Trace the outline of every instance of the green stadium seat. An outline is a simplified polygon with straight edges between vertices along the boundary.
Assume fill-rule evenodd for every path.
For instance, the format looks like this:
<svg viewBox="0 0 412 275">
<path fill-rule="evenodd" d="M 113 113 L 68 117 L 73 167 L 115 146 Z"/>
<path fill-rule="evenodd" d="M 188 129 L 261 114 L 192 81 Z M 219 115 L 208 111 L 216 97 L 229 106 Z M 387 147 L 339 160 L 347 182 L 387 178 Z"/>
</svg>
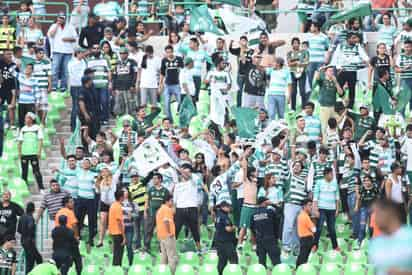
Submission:
<svg viewBox="0 0 412 275">
<path fill-rule="evenodd" d="M 181 264 L 183 265 L 179 265 L 176 270 L 175 275 L 195 275 L 195 272 L 192 266 L 188 264 Z"/>
<path fill-rule="evenodd" d="M 82 271 L 82 275 L 100 275 L 100 271 L 98 266 L 94 265 L 87 265 Z"/>
<path fill-rule="evenodd" d="M 326 252 L 323 256 L 323 264 L 333 263 L 338 264 L 343 264 L 343 257 L 341 253 L 333 250 Z"/>
<path fill-rule="evenodd" d="M 319 275 L 340 275 L 341 270 L 340 269 L 338 265 L 334 263 L 323 263 Z"/>
<path fill-rule="evenodd" d="M 365 269 L 361 264 L 357 263 L 349 263 L 345 266 L 344 273 L 346 275 L 364 275 L 366 270 Z"/>
<path fill-rule="evenodd" d="M 217 253 L 212 251 L 213 252 L 208 252 L 205 257 L 203 262 L 204 264 L 217 265 L 218 259 Z"/>
<path fill-rule="evenodd" d="M 253 264 L 257 264 L 259 263 L 259 259 L 255 251 L 251 251 L 249 255 L 250 257 L 250 262 L 251 266 Z"/>
<path fill-rule="evenodd" d="M 251 264 L 247 270 L 247 275 L 266 275 L 266 270 L 264 266 L 260 264 Z"/>
<path fill-rule="evenodd" d="M 147 275 L 148 273 L 146 267 L 142 265 L 136 264 L 132 266 L 131 266 L 128 271 L 128 275 Z"/>
<path fill-rule="evenodd" d="M 235 264 L 229 264 L 224 268 L 223 273 L 223 275 L 235 275 L 242 274 L 242 270 L 240 266 L 241 265 Z"/>
<path fill-rule="evenodd" d="M 167 265 L 161 264 L 157 264 L 152 271 L 152 275 L 171 275 L 171 271 L 169 266 Z"/>
<path fill-rule="evenodd" d="M 371 265 L 368 265 L 367 270 L 367 275 L 375 275 L 375 267 Z"/>
<path fill-rule="evenodd" d="M 152 266 L 153 263 L 152 258 L 148 253 L 147 253 L 141 252 L 143 253 L 138 253 L 134 254 L 133 260 L 133 264 L 137 265 L 141 265 L 147 268 L 148 267 Z M 159 254 L 160 256 L 160 253 Z"/>
<path fill-rule="evenodd" d="M 344 224 L 337 224 L 336 227 L 336 232 L 337 236 L 341 237 L 346 239 L 350 237 L 351 233 L 351 229 L 347 226 Z"/>
<path fill-rule="evenodd" d="M 205 264 L 201 266 L 198 273 L 200 275 L 218 275 L 217 266 L 213 264 Z"/>
<path fill-rule="evenodd" d="M 308 264 L 304 264 L 300 265 L 296 271 L 296 275 L 317 275 L 317 271 L 313 264 L 306 263 Z"/>
<path fill-rule="evenodd" d="M 353 263 L 366 264 L 367 262 L 367 258 L 366 254 L 361 251 L 353 251 L 349 253 L 348 252 L 347 262 L 349 263 Z"/>
<path fill-rule="evenodd" d="M 283 264 L 279 264 L 273 267 L 272 274 L 273 275 L 292 275 L 292 270 L 289 265 L 285 264 L 281 263 Z"/>
<path fill-rule="evenodd" d="M 341 238 L 337 238 L 337 241 L 338 245 L 342 252 L 344 252 L 344 253 L 348 251 L 349 249 L 349 245 L 347 241 L 345 239 Z"/>
<path fill-rule="evenodd" d="M 319 265 L 320 263 L 321 258 L 319 253 L 312 253 L 309 255 L 308 262 L 311 264 L 315 265 Z"/>
<path fill-rule="evenodd" d="M 104 268 L 104 275 L 124 275 L 125 273 L 122 267 L 120 266 L 110 266 L 106 268 Z"/>
<path fill-rule="evenodd" d="M 68 275 L 77 275 L 77 272 L 74 265 L 72 265 L 69 270 L 68 273 Z"/>
<path fill-rule="evenodd" d="M 197 266 L 200 264 L 199 257 L 195 252 L 190 251 L 182 254 L 179 260 L 179 264 L 187 264 L 193 266 Z"/>
</svg>

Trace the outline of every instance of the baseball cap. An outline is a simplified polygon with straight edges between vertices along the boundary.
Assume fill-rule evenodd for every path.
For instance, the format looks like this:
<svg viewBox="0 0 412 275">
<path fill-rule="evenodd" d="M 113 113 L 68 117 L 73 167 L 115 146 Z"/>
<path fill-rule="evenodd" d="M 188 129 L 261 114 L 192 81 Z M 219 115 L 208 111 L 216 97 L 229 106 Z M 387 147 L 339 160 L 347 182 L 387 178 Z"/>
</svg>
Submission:
<svg viewBox="0 0 412 275">
<path fill-rule="evenodd" d="M 119 52 L 120 53 L 128 53 L 128 49 L 125 47 L 120 47 Z"/>
<path fill-rule="evenodd" d="M 131 170 L 129 174 L 131 178 L 132 177 L 139 177 L 139 175 L 137 171 L 138 170 L 133 169 L 135 170 Z"/>
<path fill-rule="evenodd" d="M 189 57 L 186 57 L 184 60 L 184 64 L 186 65 L 190 65 L 188 64 L 193 63 L 193 59 Z"/>
</svg>

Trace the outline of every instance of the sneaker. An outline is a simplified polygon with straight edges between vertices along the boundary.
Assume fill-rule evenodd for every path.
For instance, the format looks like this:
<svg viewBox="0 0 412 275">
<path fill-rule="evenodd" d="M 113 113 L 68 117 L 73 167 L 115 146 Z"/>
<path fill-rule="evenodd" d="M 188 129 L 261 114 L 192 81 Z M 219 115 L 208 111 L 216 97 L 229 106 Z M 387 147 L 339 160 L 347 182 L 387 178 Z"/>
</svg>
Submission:
<svg viewBox="0 0 412 275">
<path fill-rule="evenodd" d="M 313 253 L 315 253 L 318 249 L 317 245 L 313 245 L 311 251 Z"/>
<path fill-rule="evenodd" d="M 334 249 L 334 251 L 339 252 L 340 254 L 341 250 L 338 246 L 337 248 Z"/>
</svg>

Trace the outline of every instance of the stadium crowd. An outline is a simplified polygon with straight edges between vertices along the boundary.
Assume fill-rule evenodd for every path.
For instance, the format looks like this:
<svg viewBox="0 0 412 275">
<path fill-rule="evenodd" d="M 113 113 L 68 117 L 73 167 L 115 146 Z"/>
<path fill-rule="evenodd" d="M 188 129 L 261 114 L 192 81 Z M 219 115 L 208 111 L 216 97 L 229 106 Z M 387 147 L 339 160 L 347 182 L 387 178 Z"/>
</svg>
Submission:
<svg viewBox="0 0 412 275">
<path fill-rule="evenodd" d="M 244 33 L 236 40 L 226 35 L 217 35 L 212 42 L 202 30 L 194 31 L 190 17 L 197 5 L 176 4 L 171 1 L 130 1 L 126 7 L 131 15 L 124 15 L 123 2 L 101 0 L 92 8 L 86 0 L 74 0 L 71 16 L 61 12 L 55 18 L 55 22 L 45 28 L 46 1 L 22 0 L 17 11 L 4 6 L 1 10 L 0 39 L 0 157 L 3 150 L 3 140 L 8 133 L 13 133 L 17 148 L 19 175 L 29 185 L 29 164 L 38 188 L 30 189 L 34 195 L 40 194 L 43 198 L 39 207 L 28 199 L 24 207 L 13 201 L 13 191 L 3 186 L 0 207 L 0 275 L 17 275 L 16 236 L 24 252 L 25 273 L 30 275 L 67 274 L 85 274 L 85 256 L 79 244 L 87 243 L 87 254 L 108 247 L 112 266 L 133 266 L 140 255 L 160 256 L 159 264 L 168 264 L 171 274 L 178 274 L 182 247 L 195 243 L 191 249 L 205 260 L 210 250 L 217 253 L 216 274 L 227 274 L 226 264 L 242 264 L 246 255 L 266 268 L 275 268 L 288 259 L 288 264 L 302 274 L 304 265 L 316 255 L 326 255 L 325 247 L 348 258 L 352 250 L 368 254 L 367 271 L 375 270 L 377 274 L 412 275 L 412 120 L 412 20 L 409 16 L 410 0 L 372 1 L 372 13 L 367 16 L 354 16 L 338 21 L 330 20 L 353 7 L 338 0 L 300 0 L 296 8 L 300 24 L 298 36 L 286 40 L 274 40 L 278 23 L 276 11 L 280 5 L 278 0 L 258 0 L 240 4 L 265 22 L 266 28 L 259 30 L 257 46 L 252 46 L 250 33 Z M 70 112 L 70 129 L 79 142 L 70 150 L 62 137 L 59 141 L 62 163 L 53 165 L 54 178 L 45 184 L 41 170 L 42 155 L 52 95 L 70 92 L 71 102 L 63 112 Z M 36 245 L 36 230 L 42 218 L 50 225 L 52 244 L 52 259 L 43 259 Z M 370 54 L 366 32 L 378 32 L 377 52 Z M 220 8 L 237 9 L 225 1 L 218 3 L 204 1 L 212 11 Z M 227 28 L 221 15 L 215 15 L 211 23 L 223 31 Z M 161 35 L 168 41 L 163 49 L 151 42 L 153 37 Z M 146 22 L 160 22 L 160 33 L 155 33 Z M 279 56 L 277 49 L 289 45 L 290 49 L 284 56 Z M 363 87 L 358 72 L 362 70 L 368 73 Z M 341 225 L 350 232 L 342 243 Z M 321 234 L 326 223 L 327 235 Z"/>
</svg>

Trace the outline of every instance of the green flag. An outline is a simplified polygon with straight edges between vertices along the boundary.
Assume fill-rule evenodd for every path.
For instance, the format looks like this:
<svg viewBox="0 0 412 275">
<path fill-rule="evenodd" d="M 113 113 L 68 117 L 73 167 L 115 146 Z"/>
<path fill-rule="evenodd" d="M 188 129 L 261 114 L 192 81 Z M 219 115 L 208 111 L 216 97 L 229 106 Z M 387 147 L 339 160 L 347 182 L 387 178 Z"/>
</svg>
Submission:
<svg viewBox="0 0 412 275">
<path fill-rule="evenodd" d="M 197 113 L 197 112 L 192 100 L 191 100 L 190 96 L 185 96 L 180 106 L 179 113 L 179 125 L 181 128 L 185 128 L 189 127 L 191 119 L 198 114 Z"/>
<path fill-rule="evenodd" d="M 81 133 L 80 127 L 81 125 L 79 118 L 76 121 L 76 127 L 74 131 L 70 137 L 69 136 L 69 141 L 67 146 L 67 150 L 68 154 L 74 154 L 77 146 L 82 146 Z"/>
<path fill-rule="evenodd" d="M 212 16 L 210 14 L 206 5 L 202 5 L 194 9 L 192 9 L 190 19 L 190 31 L 195 32 L 208 32 L 213 33 L 219 35 L 223 35 L 223 32 L 219 30 L 217 26 L 214 24 Z"/>
<path fill-rule="evenodd" d="M 351 19 L 351 18 L 368 16 L 372 14 L 372 10 L 371 5 L 370 3 L 361 3 L 363 4 L 356 5 L 351 9 L 343 11 L 334 15 L 331 17 L 329 19 L 323 27 L 323 28 L 327 28 L 335 23 L 340 22 Z"/>
<path fill-rule="evenodd" d="M 411 96 L 411 92 L 409 88 L 405 85 L 403 85 L 400 89 L 399 93 L 396 96 L 397 100 L 397 104 L 395 108 L 396 111 L 401 112 L 403 112 L 401 111 L 407 107 L 405 106 L 409 103 Z"/>
<path fill-rule="evenodd" d="M 389 94 L 387 90 L 380 84 L 378 84 L 375 94 L 372 101 L 373 107 L 375 112 L 381 112 L 386 115 L 393 115 L 395 112 L 391 104 L 391 99 Z"/>
<path fill-rule="evenodd" d="M 241 4 L 241 1 L 239 0 L 218 0 L 215 2 L 217 2 L 221 3 L 235 6 L 239 7 L 243 6 Z"/>
<path fill-rule="evenodd" d="M 256 130 L 255 119 L 257 118 L 258 114 L 258 113 L 255 109 L 247 108 L 236 107 L 232 107 L 232 112 L 236 120 L 236 124 L 238 131 L 239 137 L 244 138 L 254 138 L 256 135 Z"/>
</svg>

